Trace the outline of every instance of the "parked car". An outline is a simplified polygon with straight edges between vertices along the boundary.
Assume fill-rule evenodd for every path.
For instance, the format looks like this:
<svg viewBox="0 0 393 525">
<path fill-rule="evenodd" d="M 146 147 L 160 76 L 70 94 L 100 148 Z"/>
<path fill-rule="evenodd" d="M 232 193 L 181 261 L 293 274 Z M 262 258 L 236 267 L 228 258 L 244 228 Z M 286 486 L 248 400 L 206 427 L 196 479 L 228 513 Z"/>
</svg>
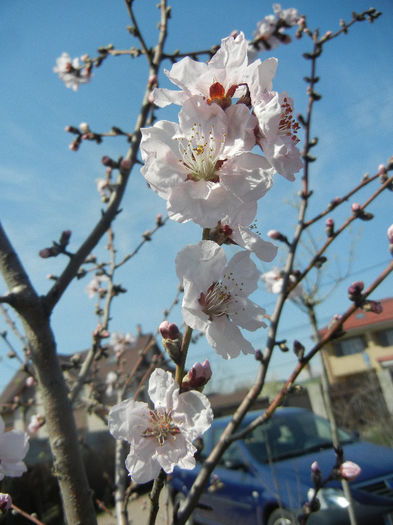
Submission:
<svg viewBox="0 0 393 525">
<path fill-rule="evenodd" d="M 290 525 L 297 524 L 296 516 L 301 512 L 301 507 L 308 499 L 308 493 L 312 486 L 310 468 L 313 461 L 317 461 L 324 476 L 328 475 L 335 462 L 335 453 L 332 447 L 330 426 L 328 421 L 306 410 L 298 408 L 280 408 L 268 423 L 257 428 L 243 440 L 235 442 L 227 449 L 215 470 L 189 522 L 210 525 Z M 344 449 L 345 459 L 358 463 L 362 469 L 360 476 L 350 484 L 358 525 L 393 525 L 393 449 L 361 441 L 355 436 L 340 430 L 340 440 Z M 349 525 L 348 502 L 345 498 L 339 481 L 332 481 L 319 492 L 320 510 L 309 517 L 308 525 Z M 180 502 L 188 492 L 201 467 L 199 462 L 197 467 L 191 471 L 175 469 L 170 482 L 170 490 L 175 502 Z M 211 428 L 204 436 L 204 447 L 201 454 L 201 462 L 209 454 L 231 417 L 223 417 L 215 420 Z M 257 413 L 247 414 L 244 424 L 248 423 Z"/>
</svg>

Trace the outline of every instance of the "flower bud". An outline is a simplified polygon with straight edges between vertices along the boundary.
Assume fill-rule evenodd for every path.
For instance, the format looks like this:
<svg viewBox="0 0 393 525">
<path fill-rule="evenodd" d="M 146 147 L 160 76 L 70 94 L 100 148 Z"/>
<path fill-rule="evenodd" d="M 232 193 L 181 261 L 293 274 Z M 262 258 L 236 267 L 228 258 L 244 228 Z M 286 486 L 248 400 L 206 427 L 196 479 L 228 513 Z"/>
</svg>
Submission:
<svg viewBox="0 0 393 525">
<path fill-rule="evenodd" d="M 363 281 L 356 281 L 351 284 L 348 289 L 348 293 L 350 300 L 354 300 L 360 297 L 362 291 L 364 287 L 364 285 Z"/>
<path fill-rule="evenodd" d="M 86 134 L 90 132 L 90 129 L 88 123 L 84 122 L 81 122 L 79 126 L 80 131 L 82 134 Z"/>
<path fill-rule="evenodd" d="M 163 339 L 168 339 L 173 340 L 178 339 L 180 333 L 178 328 L 177 325 L 166 320 L 160 324 L 159 329 Z"/>
<path fill-rule="evenodd" d="M 123 159 L 120 163 L 120 171 L 123 173 L 127 173 L 130 171 L 132 164 L 130 160 L 128 159 Z"/>
<path fill-rule="evenodd" d="M 34 386 L 35 382 L 35 380 L 33 376 L 29 376 L 28 379 L 27 377 L 25 383 L 26 387 L 30 388 L 30 387 Z"/>
<path fill-rule="evenodd" d="M 66 230 L 62 232 L 62 233 L 59 240 L 59 244 L 63 247 L 67 246 L 71 236 L 72 232 L 71 230 Z"/>
<path fill-rule="evenodd" d="M 378 169 L 378 174 L 381 175 L 386 175 L 387 171 L 384 165 L 383 164 L 379 164 Z"/>
<path fill-rule="evenodd" d="M 293 350 L 296 356 L 298 357 L 299 361 L 302 361 L 304 357 L 305 349 L 305 348 L 298 340 L 294 340 L 293 345 Z"/>
<path fill-rule="evenodd" d="M 352 481 L 357 478 L 360 474 L 361 472 L 361 468 L 355 463 L 351 461 L 345 461 L 340 465 L 339 470 L 339 472 L 342 478 L 347 480 L 348 481 Z"/>
<path fill-rule="evenodd" d="M 52 249 L 50 248 L 45 248 L 39 251 L 39 256 L 44 259 L 47 258 L 55 256 Z"/>
<path fill-rule="evenodd" d="M 33 415 L 27 429 L 30 435 L 34 434 L 44 425 L 45 421 L 45 420 L 44 416 L 40 415 Z"/>
<path fill-rule="evenodd" d="M 4 513 L 8 511 L 12 506 L 12 499 L 10 495 L 5 493 L 0 493 L 0 510 Z"/>
<path fill-rule="evenodd" d="M 288 246 L 289 244 L 289 242 L 286 236 L 276 230 L 269 230 L 267 234 L 268 237 L 274 240 L 275 240 L 286 243 Z"/>
<path fill-rule="evenodd" d="M 117 162 L 108 156 L 103 156 L 101 160 L 102 164 L 107 167 L 113 168 L 117 168 L 118 166 Z"/>
<path fill-rule="evenodd" d="M 209 361 L 207 359 L 202 363 L 198 362 L 194 364 L 187 374 L 184 376 L 181 387 L 183 391 L 192 390 L 192 389 L 202 391 L 204 386 L 208 383 L 212 375 L 212 373 Z"/>
<path fill-rule="evenodd" d="M 363 311 L 369 311 L 376 314 L 381 314 L 383 311 L 383 307 L 380 301 L 367 300 L 362 306 Z"/>
<path fill-rule="evenodd" d="M 320 488 L 322 479 L 322 474 L 317 461 L 314 461 L 311 465 L 311 477 L 313 484 L 316 489 Z"/>
<path fill-rule="evenodd" d="M 358 203 L 354 203 L 351 205 L 351 209 L 354 214 L 358 214 L 361 210 L 361 205 Z"/>
<path fill-rule="evenodd" d="M 325 223 L 326 227 L 325 229 L 327 237 L 332 237 L 334 232 L 334 221 L 332 218 L 328 218 Z"/>
</svg>

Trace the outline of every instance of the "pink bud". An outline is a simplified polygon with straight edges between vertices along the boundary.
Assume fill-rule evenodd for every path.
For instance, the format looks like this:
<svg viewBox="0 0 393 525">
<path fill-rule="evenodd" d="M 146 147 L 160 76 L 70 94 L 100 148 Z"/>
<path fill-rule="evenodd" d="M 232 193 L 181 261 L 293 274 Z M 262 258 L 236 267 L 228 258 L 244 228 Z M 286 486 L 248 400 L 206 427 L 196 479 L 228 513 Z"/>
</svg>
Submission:
<svg viewBox="0 0 393 525">
<path fill-rule="evenodd" d="M 183 379 L 182 384 L 182 389 L 186 390 L 195 389 L 202 389 L 205 384 L 211 379 L 212 373 L 209 361 L 207 359 L 202 363 L 196 362 Z"/>
<path fill-rule="evenodd" d="M 35 382 L 35 381 L 34 377 L 30 376 L 26 379 L 25 383 L 26 387 L 30 387 L 34 386 Z"/>
<path fill-rule="evenodd" d="M 39 251 L 39 256 L 44 259 L 53 256 L 52 251 L 50 248 L 45 248 Z"/>
<path fill-rule="evenodd" d="M 351 295 L 359 295 L 363 289 L 364 288 L 364 284 L 363 281 L 356 281 L 351 284 L 348 289 L 348 294 Z"/>
<path fill-rule="evenodd" d="M 339 471 L 342 478 L 347 480 L 348 481 L 352 481 L 357 478 L 360 474 L 361 472 L 361 468 L 355 463 L 351 461 L 346 461 L 340 465 Z"/>
<path fill-rule="evenodd" d="M 34 434 L 42 427 L 45 422 L 45 418 L 41 415 L 33 415 L 30 422 L 28 426 L 28 430 L 29 434 L 33 435 Z"/>
<path fill-rule="evenodd" d="M 311 465 L 311 471 L 315 473 L 320 472 L 320 470 L 319 465 L 317 461 L 314 461 Z"/>
<path fill-rule="evenodd" d="M 114 168 L 118 167 L 117 166 L 117 163 L 112 159 L 108 156 L 103 156 L 101 160 L 102 164 L 107 167 Z"/>
<path fill-rule="evenodd" d="M 86 134 L 90 132 L 90 129 L 88 123 L 84 122 L 82 122 L 81 124 L 80 122 L 79 128 L 81 132 L 81 133 Z"/>
<path fill-rule="evenodd" d="M 12 499 L 10 495 L 5 493 L 0 493 L 0 510 L 4 513 L 8 511 L 12 506 Z"/>
<path fill-rule="evenodd" d="M 276 230 L 269 230 L 267 234 L 268 237 L 274 240 L 280 240 L 282 234 Z"/>
<path fill-rule="evenodd" d="M 148 82 L 149 87 L 151 87 L 157 84 L 158 82 L 158 78 L 156 74 L 154 74 L 150 76 Z"/>
<path fill-rule="evenodd" d="M 387 172 L 385 166 L 383 164 L 379 164 L 378 169 L 378 174 L 381 175 L 386 175 Z"/>
<path fill-rule="evenodd" d="M 77 141 L 73 141 L 69 146 L 69 149 L 72 151 L 78 151 L 79 147 L 79 145 Z"/>
<path fill-rule="evenodd" d="M 120 167 L 121 171 L 126 172 L 128 172 L 131 168 L 132 165 L 130 160 L 128 159 L 123 159 L 120 164 Z"/>
<path fill-rule="evenodd" d="M 174 340 L 178 338 L 179 334 L 179 330 L 176 324 L 170 322 L 166 320 L 160 324 L 159 329 L 163 339 L 167 339 Z"/>
<path fill-rule="evenodd" d="M 351 208 L 352 212 L 356 213 L 360 211 L 361 207 L 362 206 L 358 203 L 353 203 L 351 206 Z"/>
<path fill-rule="evenodd" d="M 327 220 L 326 218 L 326 226 L 329 227 L 333 227 L 334 225 L 334 220 L 332 218 L 328 218 Z"/>
</svg>

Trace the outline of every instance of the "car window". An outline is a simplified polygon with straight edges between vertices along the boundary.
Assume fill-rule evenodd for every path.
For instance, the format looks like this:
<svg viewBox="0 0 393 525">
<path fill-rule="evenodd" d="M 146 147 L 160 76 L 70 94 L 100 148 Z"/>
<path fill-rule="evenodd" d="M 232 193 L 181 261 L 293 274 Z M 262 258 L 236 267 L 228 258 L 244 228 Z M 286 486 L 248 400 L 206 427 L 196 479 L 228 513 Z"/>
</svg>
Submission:
<svg viewBox="0 0 393 525">
<path fill-rule="evenodd" d="M 311 413 L 306 412 L 302 413 L 292 414 L 285 417 L 274 417 L 264 425 L 257 428 L 248 436 L 245 438 L 244 442 L 252 455 L 261 463 L 265 463 L 308 453 L 312 451 L 330 447 L 332 446 L 332 438 L 329 422 Z M 340 429 L 339 433 L 341 442 L 346 443 L 353 441 L 351 436 Z"/>
</svg>

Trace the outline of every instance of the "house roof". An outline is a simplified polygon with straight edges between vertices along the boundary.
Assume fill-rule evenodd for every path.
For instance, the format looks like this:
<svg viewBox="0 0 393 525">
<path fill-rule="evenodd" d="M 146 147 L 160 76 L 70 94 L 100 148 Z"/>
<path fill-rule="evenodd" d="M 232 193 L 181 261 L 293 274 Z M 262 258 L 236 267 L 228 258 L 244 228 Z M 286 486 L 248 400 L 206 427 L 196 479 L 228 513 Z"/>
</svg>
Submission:
<svg viewBox="0 0 393 525">
<path fill-rule="evenodd" d="M 167 369 L 171 369 L 162 353 L 151 334 L 138 334 L 136 341 L 130 348 L 123 353 L 121 359 L 123 368 L 127 373 L 131 373 L 136 366 L 139 360 L 141 360 L 141 364 L 139 372 L 136 377 L 138 381 L 146 370 L 154 360 L 154 356 L 160 357 L 159 366 Z M 29 398 L 34 396 L 35 387 L 27 387 L 26 382 L 27 374 L 22 367 L 16 373 L 0 395 L 0 411 L 6 411 L 12 408 L 15 396 L 23 396 L 23 398 Z M 88 381 L 92 381 L 104 391 L 105 389 L 106 378 L 109 371 L 114 369 L 116 362 L 116 357 L 113 351 L 108 350 L 104 347 L 102 356 L 94 362 L 86 379 Z M 59 359 L 62 369 L 72 378 L 76 378 L 80 369 L 73 364 L 76 355 L 80 355 L 80 362 L 83 362 L 89 351 L 87 350 L 76 354 L 64 355 L 59 354 Z M 150 347 L 146 353 L 144 351 L 149 344 Z"/>
<path fill-rule="evenodd" d="M 344 322 L 343 327 L 344 332 L 347 332 L 370 326 L 375 326 L 390 321 L 393 323 L 393 298 L 387 298 L 380 301 L 383 309 L 380 314 L 358 310 Z M 319 331 L 320 336 L 323 336 L 328 331 L 328 327 L 326 326 Z"/>
</svg>

